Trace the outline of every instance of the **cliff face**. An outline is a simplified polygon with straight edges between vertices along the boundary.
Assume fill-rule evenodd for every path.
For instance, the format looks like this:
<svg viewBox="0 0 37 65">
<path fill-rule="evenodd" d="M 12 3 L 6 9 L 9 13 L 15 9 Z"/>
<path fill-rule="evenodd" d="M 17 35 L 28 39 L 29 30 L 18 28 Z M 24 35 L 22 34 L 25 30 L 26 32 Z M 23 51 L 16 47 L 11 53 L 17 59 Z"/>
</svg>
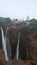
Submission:
<svg viewBox="0 0 37 65">
<path fill-rule="evenodd" d="M 30 58 L 37 61 L 37 30 L 35 31 L 36 30 L 32 31 L 32 33 L 29 37 L 29 38 L 31 41 L 29 45 L 30 46 L 29 50 L 30 54 Z"/>
<path fill-rule="evenodd" d="M 26 60 L 33 60 L 37 61 L 37 30 L 33 30 L 31 29 L 29 30 L 24 28 L 20 30 L 22 31 L 19 32 L 21 32 L 20 36 L 20 40 L 19 45 L 20 43 L 19 50 L 19 59 Z M 17 44 L 18 36 L 19 29 L 17 28 L 12 28 L 8 30 L 7 33 L 7 37 L 9 40 L 9 41 L 11 48 L 11 59 L 15 59 L 14 58 L 16 52 L 16 48 Z M 1 36 L 1 30 L 0 32 L 0 49 L 2 49 L 2 45 Z"/>
<path fill-rule="evenodd" d="M 16 51 L 17 42 L 18 36 L 18 29 L 14 28 L 16 29 L 11 28 L 13 29 L 9 29 L 8 32 L 7 36 L 9 39 L 10 44 L 11 48 L 11 59 L 15 59 L 14 58 Z"/>
<path fill-rule="evenodd" d="M 31 28 L 28 32 L 24 27 L 22 30 L 21 28 L 20 40 L 19 45 L 20 43 L 19 50 L 19 59 L 24 59 L 22 60 L 28 59 L 32 59 L 30 60 L 34 59 L 32 60 L 37 60 L 37 30 L 32 30 Z M 18 37 L 18 35 L 19 29 L 15 28 L 16 29 L 12 29 L 8 30 L 8 34 L 7 35 L 9 39 L 11 47 L 11 55 L 12 53 L 11 57 L 13 60 L 16 52 L 16 48 Z"/>
<path fill-rule="evenodd" d="M 24 29 L 21 33 L 20 44 L 20 58 L 23 59 L 27 59 L 31 60 L 32 59 L 37 61 L 37 30 L 33 30 L 31 29 L 29 34 L 29 32 L 27 33 L 28 32 Z M 25 32 L 26 32 L 26 33 L 25 34 Z"/>
</svg>

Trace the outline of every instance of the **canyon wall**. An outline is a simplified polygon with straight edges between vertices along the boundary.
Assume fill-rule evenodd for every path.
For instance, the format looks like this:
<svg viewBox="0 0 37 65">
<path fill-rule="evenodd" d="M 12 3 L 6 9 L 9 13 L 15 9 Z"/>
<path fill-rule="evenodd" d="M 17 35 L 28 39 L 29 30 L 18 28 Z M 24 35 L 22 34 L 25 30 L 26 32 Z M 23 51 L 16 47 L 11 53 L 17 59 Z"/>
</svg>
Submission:
<svg viewBox="0 0 37 65">
<path fill-rule="evenodd" d="M 21 32 L 20 37 L 19 45 L 20 43 L 19 50 L 19 59 L 26 60 L 36 60 L 37 62 L 37 30 L 34 29 L 22 28 L 21 29 L 16 27 L 17 28 L 12 28 L 8 29 L 7 33 L 7 37 L 9 40 L 9 41 L 11 48 L 11 59 L 15 59 L 14 58 L 16 52 L 16 48 L 18 39 L 18 33 Z M 2 51 L 2 42 L 1 33 L 1 29 L 0 31 L 0 48 Z"/>
</svg>

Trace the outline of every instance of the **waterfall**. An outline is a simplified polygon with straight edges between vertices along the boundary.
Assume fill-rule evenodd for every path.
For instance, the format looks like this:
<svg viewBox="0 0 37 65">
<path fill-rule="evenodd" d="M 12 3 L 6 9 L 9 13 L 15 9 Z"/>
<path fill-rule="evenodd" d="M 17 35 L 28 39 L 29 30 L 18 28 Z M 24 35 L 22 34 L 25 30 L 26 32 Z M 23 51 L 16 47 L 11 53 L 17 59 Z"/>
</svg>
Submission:
<svg viewBox="0 0 37 65">
<path fill-rule="evenodd" d="M 15 59 L 18 60 L 19 58 L 19 46 L 20 36 L 20 32 L 18 35 L 18 39 L 16 51 L 16 55 Z"/>
<path fill-rule="evenodd" d="M 2 28 L 1 27 L 2 37 L 2 41 L 3 53 L 4 51 L 6 61 L 9 61 L 7 53 L 6 44 L 6 37 L 4 36 L 4 32 Z"/>
<path fill-rule="evenodd" d="M 7 26 L 5 35 L 6 37 L 6 41 L 7 53 L 9 60 L 10 62 L 11 58 L 11 48 L 10 44 L 9 39 L 7 36 L 7 33 L 9 29 Z"/>
</svg>

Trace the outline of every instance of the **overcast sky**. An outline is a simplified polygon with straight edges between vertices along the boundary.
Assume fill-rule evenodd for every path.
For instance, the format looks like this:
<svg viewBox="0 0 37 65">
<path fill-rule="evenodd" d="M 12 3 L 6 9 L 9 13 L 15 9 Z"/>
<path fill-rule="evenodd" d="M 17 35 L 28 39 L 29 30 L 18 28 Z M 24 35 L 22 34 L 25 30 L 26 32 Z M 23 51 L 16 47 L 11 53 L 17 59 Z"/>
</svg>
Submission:
<svg viewBox="0 0 37 65">
<path fill-rule="evenodd" d="M 28 16 L 31 18 L 37 18 L 37 0 L 0 0 L 0 17 L 10 17 L 11 19 L 16 18 L 21 19 L 19 18 L 23 19 L 26 19 L 27 15 Z"/>
</svg>

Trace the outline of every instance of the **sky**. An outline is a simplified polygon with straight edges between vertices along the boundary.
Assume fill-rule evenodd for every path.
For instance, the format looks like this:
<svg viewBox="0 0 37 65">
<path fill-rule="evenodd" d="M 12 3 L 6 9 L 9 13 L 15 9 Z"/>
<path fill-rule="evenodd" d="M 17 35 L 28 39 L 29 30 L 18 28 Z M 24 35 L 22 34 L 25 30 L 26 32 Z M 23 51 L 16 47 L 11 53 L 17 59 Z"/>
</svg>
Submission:
<svg viewBox="0 0 37 65">
<path fill-rule="evenodd" d="M 36 18 L 37 20 L 37 0 L 0 0 L 0 17 L 10 17 L 12 19 L 16 18 L 21 19 L 26 19 L 28 15 L 30 19 L 31 18 Z"/>
</svg>

